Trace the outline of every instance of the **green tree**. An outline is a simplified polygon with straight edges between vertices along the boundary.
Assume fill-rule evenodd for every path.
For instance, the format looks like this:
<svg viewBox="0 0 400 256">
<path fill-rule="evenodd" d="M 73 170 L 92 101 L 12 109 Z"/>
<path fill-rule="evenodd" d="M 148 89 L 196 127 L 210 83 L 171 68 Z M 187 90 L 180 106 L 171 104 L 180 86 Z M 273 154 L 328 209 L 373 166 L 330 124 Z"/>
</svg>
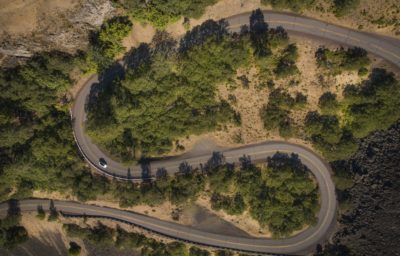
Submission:
<svg viewBox="0 0 400 256">
<path fill-rule="evenodd" d="M 268 46 L 269 37 L 268 30 L 268 25 L 264 20 L 264 16 L 261 10 L 257 9 L 257 10 L 253 11 L 250 17 L 250 39 L 252 43 L 252 46 L 254 50 L 254 55 L 257 57 L 265 57 L 271 54 L 271 51 Z"/>
<path fill-rule="evenodd" d="M 306 98 L 297 94 L 295 98 L 290 95 L 287 91 L 279 88 L 271 91 L 269 95 L 269 100 L 267 104 L 263 106 L 260 112 L 261 117 L 264 123 L 264 127 L 269 130 L 275 129 L 279 129 L 280 135 L 285 138 L 293 136 L 295 132 L 294 122 L 290 116 L 290 113 L 292 109 L 298 106 L 302 106 L 305 104 Z"/>
<path fill-rule="evenodd" d="M 215 129 L 221 123 L 231 122 L 238 124 L 240 121 L 240 117 L 225 100 L 215 100 L 216 84 L 227 80 L 236 74 L 236 69 L 247 64 L 249 57 L 249 51 L 242 51 L 245 46 L 242 41 L 235 41 L 232 37 L 225 35 L 221 39 L 211 35 L 204 42 L 181 52 L 174 49 L 152 52 L 151 61 L 141 60 L 138 64 L 141 68 L 130 70 L 123 81 L 114 84 L 113 88 L 107 88 L 100 92 L 98 96 L 89 107 L 88 120 L 86 128 L 88 133 L 98 144 L 123 160 L 135 160 L 139 157 L 158 155 L 170 151 L 173 144 L 179 137 L 191 134 L 197 134 Z"/>
<path fill-rule="evenodd" d="M 397 111 L 398 100 L 400 95 L 400 85 L 399 81 L 395 79 L 394 74 L 382 69 L 373 69 L 368 79 L 364 81 L 357 87 L 350 85 L 345 88 L 344 93 L 345 98 L 344 103 L 347 106 L 345 110 L 345 118 L 350 129 L 356 137 L 361 138 L 366 136 L 371 132 L 380 129 L 386 129 L 397 120 L 400 118 L 399 110 Z"/>
<path fill-rule="evenodd" d="M 128 35 L 131 30 L 132 24 L 128 17 L 124 16 L 118 16 L 110 19 L 105 22 L 102 26 L 99 31 L 92 36 L 92 41 L 90 47 L 85 56 L 84 64 L 82 64 L 82 68 L 87 72 L 92 72 L 97 71 L 101 72 L 113 64 L 115 57 L 119 54 L 123 53 L 126 50 L 122 44 L 122 40 Z"/>
<path fill-rule="evenodd" d="M 19 207 L 12 199 L 9 203 L 9 209 L 7 215 L 4 219 L 0 219 L 0 248 L 10 249 L 14 247 L 19 244 L 23 243 L 28 240 L 28 235 L 27 231 L 24 227 L 20 226 L 21 217 Z"/>
<path fill-rule="evenodd" d="M 318 105 L 323 113 L 331 113 L 333 114 L 337 112 L 339 105 L 338 101 L 337 100 L 337 95 L 328 91 L 320 96 L 318 103 Z"/>
<path fill-rule="evenodd" d="M 298 57 L 298 53 L 296 44 L 291 44 L 287 46 L 287 47 L 283 52 L 281 57 L 279 59 L 277 66 L 274 70 L 276 77 L 281 79 L 284 78 L 298 74 L 300 72 L 295 63 Z"/>
<path fill-rule="evenodd" d="M 250 200 L 250 214 L 262 225 L 267 225 L 275 237 L 283 237 L 289 235 L 295 230 L 299 229 L 306 224 L 313 224 L 316 219 L 316 212 L 318 208 L 318 190 L 316 184 L 311 181 L 309 170 L 301 162 L 296 155 L 287 156 L 287 154 L 277 153 L 273 157 L 268 159 L 268 171 L 264 183 L 257 189 L 253 189 L 254 200 Z"/>
</svg>

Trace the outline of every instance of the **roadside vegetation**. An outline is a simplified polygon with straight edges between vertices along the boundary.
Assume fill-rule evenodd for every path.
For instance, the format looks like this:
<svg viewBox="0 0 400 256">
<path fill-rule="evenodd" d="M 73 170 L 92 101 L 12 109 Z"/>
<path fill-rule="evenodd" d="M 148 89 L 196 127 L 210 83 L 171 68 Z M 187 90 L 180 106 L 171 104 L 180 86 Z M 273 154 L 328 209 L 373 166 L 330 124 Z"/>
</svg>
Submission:
<svg viewBox="0 0 400 256">
<path fill-rule="evenodd" d="M 140 233 L 134 232 L 129 232 L 118 226 L 114 229 L 102 224 L 101 222 L 98 222 L 96 226 L 92 227 L 90 226 L 84 227 L 74 224 L 64 224 L 63 227 L 68 237 L 82 239 L 84 242 L 89 243 L 101 248 L 117 247 L 120 250 L 133 250 L 138 252 L 142 255 L 151 256 L 157 256 L 161 255 L 170 256 L 198 256 L 239 255 L 232 252 L 220 250 L 212 251 L 200 248 L 196 246 L 188 246 L 181 242 L 165 242 L 150 238 Z M 240 254 L 241 256 L 245 256 L 247 254 Z"/>
<path fill-rule="evenodd" d="M 91 35 L 91 40 L 88 51 L 84 55 L 84 61 L 81 66 L 83 71 L 89 73 L 100 73 L 105 70 L 109 67 L 115 62 L 115 58 L 119 55 L 125 52 L 126 49 L 122 46 L 122 39 L 128 35 L 131 30 L 132 24 L 128 17 L 124 16 L 118 16 L 106 21 L 102 26 L 99 31 L 95 32 Z"/>
<path fill-rule="evenodd" d="M 309 111 L 305 119 L 304 128 L 306 132 L 316 148 L 321 151 L 328 160 L 335 160 L 346 159 L 357 151 L 360 138 L 364 138 L 372 132 L 378 130 L 386 129 L 400 118 L 399 112 L 395 110 L 398 103 L 398 98 L 400 95 L 400 84 L 393 74 L 383 69 L 375 68 L 370 73 L 368 77 L 358 84 L 350 84 L 346 85 L 343 91 L 343 100 L 338 100 L 335 94 L 328 92 L 321 95 L 319 102 L 320 112 L 316 111 Z M 327 66 L 325 65 L 320 65 L 322 71 L 332 72 L 336 72 L 346 66 L 345 70 L 358 70 L 366 65 L 369 61 L 368 57 L 361 50 L 357 49 L 352 51 L 348 50 L 346 52 L 358 52 L 357 57 L 350 58 L 355 61 L 345 61 L 333 62 Z M 316 55 L 318 63 L 321 61 L 319 55 L 320 50 L 318 50 Z M 353 63 L 349 65 L 343 65 L 343 63 Z"/>
<path fill-rule="evenodd" d="M 318 66 L 322 68 L 322 70 L 327 71 L 329 75 L 336 75 L 341 73 L 344 71 L 357 71 L 361 70 L 361 74 L 365 68 L 370 64 L 370 60 L 367 53 L 364 49 L 358 47 L 348 48 L 349 49 L 339 48 L 332 51 L 332 50 L 322 47 L 316 51 L 315 55 L 317 62 Z"/>
<path fill-rule="evenodd" d="M 204 12 L 204 10 L 207 6 L 215 4 L 218 0 L 172 0 L 168 1 L 156 0 L 151 1 L 137 0 L 115 0 L 116 3 L 121 6 L 128 11 L 131 16 L 135 19 L 145 23 L 148 22 L 157 28 L 161 29 L 166 27 L 167 25 L 177 21 L 182 17 L 195 18 L 199 18 Z"/>
<path fill-rule="evenodd" d="M 70 102 L 68 91 L 75 81 L 71 78 L 71 73 L 78 67 L 87 66 L 87 62 L 81 55 L 73 56 L 58 52 L 51 52 L 34 57 L 25 64 L 12 69 L 1 69 L 0 74 L 0 86 L 2 93 L 0 97 L 0 157 L 0 200 L 5 200 L 10 197 L 18 199 L 30 197 L 33 190 L 56 191 L 70 191 L 81 200 L 95 199 L 97 195 L 104 193 L 108 185 L 106 180 L 102 177 L 94 176 L 88 171 L 77 150 L 71 130 L 71 122 L 69 110 Z M 103 29 L 99 32 L 102 44 L 109 45 L 102 50 L 114 48 L 119 49 L 118 45 L 123 37 L 115 37 L 126 32 L 125 25 L 117 26 L 113 20 L 109 22 L 115 25 L 104 25 Z"/>
<path fill-rule="evenodd" d="M 252 164 L 249 158 L 242 158 L 240 169 L 233 169 L 228 166 L 217 168 L 208 172 L 210 188 L 212 192 L 211 201 L 212 208 L 216 210 L 222 210 L 231 215 L 240 215 L 245 211 L 249 211 L 251 216 L 260 223 L 260 227 L 267 227 L 274 237 L 286 237 L 305 226 L 315 224 L 318 208 L 318 189 L 316 183 L 312 180 L 312 176 L 308 169 L 301 162 L 296 155 L 289 155 L 278 152 L 272 157 L 267 160 L 267 167 L 261 167 Z"/>
<path fill-rule="evenodd" d="M 296 44 L 288 44 L 287 32 L 281 28 L 270 29 L 264 21 L 263 14 L 259 10 L 254 12 L 250 20 L 250 27 L 243 29 L 242 33 L 233 35 L 227 32 L 225 23 L 209 21 L 187 33 L 179 45 L 163 33 L 157 34 L 151 45 L 143 45 L 131 52 L 131 56 L 126 57 L 134 60 L 124 79 L 114 82 L 113 86 L 101 88 L 89 107 L 88 122 L 85 129 L 95 142 L 122 161 L 129 162 L 145 157 L 160 155 L 170 151 L 178 139 L 193 134 L 198 134 L 219 129 L 226 123 L 240 125 L 241 119 L 240 114 L 234 111 L 231 105 L 217 96 L 217 85 L 231 81 L 235 76 L 239 68 L 247 68 L 254 63 L 259 71 L 262 85 L 273 79 L 293 79 L 299 72 L 295 62 L 298 56 Z M 267 129 L 278 127 L 287 138 L 293 133 L 290 119 L 279 113 L 271 113 L 282 117 L 273 124 L 268 121 L 269 115 L 265 115 Z M 290 107 L 304 105 L 306 98 L 299 93 L 293 101 L 293 106 L 282 107 L 277 110 L 286 113 Z M 273 104 L 274 109 L 266 109 L 275 112 L 278 104 Z M 284 93 L 284 97 L 292 98 Z"/>
<path fill-rule="evenodd" d="M 88 122 L 86 126 L 88 134 L 100 145 L 113 154 L 124 160 L 132 160 L 139 159 L 142 155 L 147 156 L 158 155 L 170 151 L 174 142 L 178 137 L 206 132 L 215 129 L 218 124 L 227 122 L 240 123 L 240 118 L 226 101 L 218 99 L 216 93 L 216 84 L 225 81 L 230 78 L 236 73 L 236 69 L 246 64 L 248 59 L 248 51 L 243 43 L 234 41 L 232 37 L 228 36 L 223 23 L 219 24 L 210 22 L 204 25 L 216 29 L 196 44 L 189 41 L 196 40 L 196 31 L 187 34 L 184 40 L 194 44 L 189 46 L 182 44 L 180 50 L 175 46 L 175 42 L 168 38 L 155 42 L 153 48 L 145 48 L 134 50 L 132 58 L 137 59 L 140 55 L 149 54 L 146 58 L 139 59 L 129 71 L 123 80 L 115 82 L 113 86 L 102 90 L 89 108 Z"/>
<path fill-rule="evenodd" d="M 15 246 L 28 240 L 28 234 L 25 228 L 20 225 L 21 216 L 18 207 L 14 201 L 9 201 L 9 210 L 6 217 L 0 220 L 0 248 L 4 248 L 9 249 L 15 247 Z"/>
</svg>

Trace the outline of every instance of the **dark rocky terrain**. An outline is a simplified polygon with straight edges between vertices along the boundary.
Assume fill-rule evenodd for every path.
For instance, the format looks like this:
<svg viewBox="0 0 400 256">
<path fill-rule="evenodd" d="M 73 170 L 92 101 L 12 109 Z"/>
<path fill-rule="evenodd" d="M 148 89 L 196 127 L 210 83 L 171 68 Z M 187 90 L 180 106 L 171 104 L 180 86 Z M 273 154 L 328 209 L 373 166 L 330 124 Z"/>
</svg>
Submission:
<svg viewBox="0 0 400 256">
<path fill-rule="evenodd" d="M 339 193 L 339 200 L 343 202 L 350 203 L 351 209 L 339 216 L 339 228 L 333 239 L 334 244 L 327 247 L 323 253 L 320 249 L 318 255 L 369 255 L 373 256 L 382 255 L 400 255 L 400 135 L 400 122 L 398 122 L 387 130 L 374 133 L 362 141 L 359 151 L 347 162 L 343 162 L 339 165 L 351 172 L 353 176 L 354 186 L 346 190 Z"/>
</svg>

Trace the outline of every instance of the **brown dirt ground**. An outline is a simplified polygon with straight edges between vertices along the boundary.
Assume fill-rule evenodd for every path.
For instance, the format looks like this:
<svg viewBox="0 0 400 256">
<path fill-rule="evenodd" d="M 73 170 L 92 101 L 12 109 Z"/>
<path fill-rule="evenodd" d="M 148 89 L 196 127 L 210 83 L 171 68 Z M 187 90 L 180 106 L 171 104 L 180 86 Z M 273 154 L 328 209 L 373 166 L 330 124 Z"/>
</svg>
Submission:
<svg viewBox="0 0 400 256">
<path fill-rule="evenodd" d="M 39 243 L 31 244 L 27 243 L 21 245 L 23 251 L 25 251 L 30 255 L 39 255 L 35 251 L 36 247 L 42 247 L 48 252 L 42 251 L 43 255 L 45 254 L 50 255 L 65 255 L 66 251 L 69 247 L 69 243 L 72 239 L 67 238 L 62 229 L 62 225 L 61 221 L 49 222 L 46 220 L 40 220 L 35 217 L 36 213 L 32 213 L 28 214 L 22 214 L 21 224 L 26 228 L 28 233 L 31 240 L 33 239 L 38 241 Z M 87 255 L 84 247 L 82 247 L 82 255 Z M 74 239 L 74 241 L 82 245 L 83 243 Z"/>
<path fill-rule="evenodd" d="M 128 50 L 131 48 L 139 46 L 142 43 L 150 43 L 156 31 L 151 25 L 146 24 L 142 24 L 138 22 L 133 21 L 132 23 L 133 23 L 132 29 L 130 33 L 123 41 L 123 46 Z"/>
<path fill-rule="evenodd" d="M 50 0 L 52 1 L 44 0 L 15 0 L 11 1 L 7 0 L 0 0 L 0 34 L 5 33 L 15 35 L 27 35 L 33 32 L 38 28 L 39 24 L 44 17 L 55 16 L 59 13 L 71 10 L 77 6 L 80 2 L 80 0 Z"/>
</svg>

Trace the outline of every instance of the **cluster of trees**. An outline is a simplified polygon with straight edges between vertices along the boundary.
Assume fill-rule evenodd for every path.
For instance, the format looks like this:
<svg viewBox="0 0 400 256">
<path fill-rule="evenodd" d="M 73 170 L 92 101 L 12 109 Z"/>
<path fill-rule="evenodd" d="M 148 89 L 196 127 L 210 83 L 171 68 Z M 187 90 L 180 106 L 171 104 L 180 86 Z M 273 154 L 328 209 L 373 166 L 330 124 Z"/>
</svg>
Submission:
<svg viewBox="0 0 400 256">
<path fill-rule="evenodd" d="M 311 175 L 307 167 L 302 164 L 297 155 L 289 155 L 280 153 L 276 153 L 273 157 L 268 159 L 266 168 L 259 167 L 252 164 L 250 159 L 246 157 L 242 158 L 240 168 L 233 168 L 229 165 L 223 166 L 209 170 L 207 174 L 210 190 L 213 191 L 211 199 L 212 207 L 217 210 L 223 210 L 229 214 L 235 215 L 243 213 L 243 211 L 248 210 L 253 218 L 257 220 L 261 226 L 268 227 L 275 237 L 282 237 L 290 235 L 294 231 L 300 229 L 305 225 L 315 223 L 318 206 L 318 189 L 316 183 L 311 179 Z"/>
<path fill-rule="evenodd" d="M 6 217 L 4 219 L 0 219 L 0 248 L 4 248 L 8 249 L 13 247 L 28 240 L 28 233 L 24 227 L 20 226 L 20 222 L 21 216 L 18 207 L 14 201 L 9 201 L 9 210 Z"/>
<path fill-rule="evenodd" d="M 149 1 L 141 0 L 115 0 L 119 5 L 128 10 L 128 11 L 133 18 L 143 22 L 148 22 L 158 28 L 165 28 L 165 26 L 178 20 L 183 16 L 190 18 L 198 18 L 202 15 L 204 11 L 207 6 L 215 4 L 218 1 L 214 0 L 168 0 L 170 1 L 156 0 Z"/>
<path fill-rule="evenodd" d="M 271 79 L 274 73 L 278 78 L 282 78 L 294 74 L 297 69 L 294 62 L 297 60 L 297 48 L 294 44 L 289 46 L 288 45 L 289 38 L 286 31 L 281 27 L 269 29 L 268 24 L 264 21 L 264 17 L 261 10 L 257 8 L 250 17 L 250 22 L 249 31 L 243 28 L 242 35 L 248 35 L 243 37 L 250 41 L 253 52 L 253 59 L 259 71 L 260 79 L 265 80 Z M 289 69 L 287 74 L 285 68 Z"/>
<path fill-rule="evenodd" d="M 114 63 L 115 57 L 124 52 L 125 48 L 122 44 L 122 40 L 126 37 L 131 30 L 132 24 L 128 17 L 124 16 L 118 16 L 110 19 L 105 22 L 102 26 L 99 31 L 94 32 L 91 36 L 91 40 L 88 51 L 84 55 L 85 60 L 82 64 L 81 67 L 84 71 L 89 72 L 102 72 Z"/>
<path fill-rule="evenodd" d="M 345 106 L 344 115 L 345 122 L 357 138 L 361 138 L 366 136 L 373 131 L 382 129 L 386 129 L 400 118 L 400 111 L 399 113 L 398 108 L 400 93 L 400 82 L 395 78 L 394 74 L 383 69 L 375 68 L 377 69 L 373 69 L 369 77 L 358 85 L 348 85 L 344 90 L 344 102 Z"/>
<path fill-rule="evenodd" d="M 314 145 L 327 159 L 331 161 L 341 159 L 345 159 L 352 155 L 356 151 L 358 147 L 357 141 L 354 137 L 351 131 L 344 127 L 340 127 L 339 119 L 337 115 L 323 114 L 322 115 L 316 111 L 310 111 L 306 116 L 304 125 L 306 133 L 310 136 L 310 138 Z"/>
<path fill-rule="evenodd" d="M 316 183 L 312 181 L 310 172 L 301 162 L 296 155 L 290 155 L 279 153 L 268 159 L 267 168 L 264 175 L 260 168 L 247 164 L 243 166 L 236 181 L 239 189 L 246 199 L 249 204 L 250 214 L 254 218 L 263 226 L 267 226 L 274 237 L 284 237 L 289 235 L 294 231 L 300 229 L 305 225 L 312 225 L 316 220 L 316 215 L 318 208 L 318 189 Z"/>
<path fill-rule="evenodd" d="M 158 155 L 169 151 L 177 138 L 191 134 L 197 134 L 215 129 L 221 123 L 231 122 L 240 124 L 240 117 L 226 101 L 217 99 L 216 94 L 216 84 L 226 81 L 236 74 L 236 69 L 247 64 L 249 57 L 249 51 L 243 41 L 237 40 L 226 34 L 218 35 L 208 34 L 204 35 L 202 31 L 193 30 L 206 38 L 199 40 L 189 32 L 185 39 L 200 42 L 195 45 L 185 44 L 185 48 L 178 48 L 173 40 L 167 37 L 157 36 L 151 47 L 143 47 L 135 50 L 132 58 L 138 60 L 128 72 L 123 80 L 100 92 L 89 109 L 87 131 L 94 141 L 118 157 L 124 160 L 133 160 L 145 156 Z M 224 31 L 224 27 L 220 28 L 220 24 L 215 22 L 208 22 L 209 26 L 214 26 Z M 147 58 L 140 57 L 146 54 Z"/>
<path fill-rule="evenodd" d="M 75 56 L 58 52 L 53 52 L 34 57 L 25 64 L 11 69 L 0 69 L 0 88 L 2 92 L 0 98 L 0 200 L 4 200 L 10 197 L 19 199 L 29 197 L 33 190 L 62 191 L 70 191 L 81 200 L 95 199 L 97 195 L 105 193 L 109 188 L 108 181 L 102 177 L 94 176 L 88 171 L 77 150 L 72 133 L 67 92 L 75 82 L 71 79 L 71 74 L 79 67 L 88 66 L 88 62 L 80 55 Z M 123 35 L 127 32 L 128 22 L 122 18 L 116 18 L 107 22 L 97 34 L 98 42 L 94 45 L 103 51 L 100 55 L 107 54 L 109 57 L 122 49 L 118 46 Z"/>
<path fill-rule="evenodd" d="M 140 204 L 155 205 L 161 204 L 167 200 L 174 204 L 179 205 L 194 201 L 198 198 L 200 192 L 204 190 L 205 182 L 205 177 L 198 170 L 185 170 L 173 176 L 167 176 L 166 174 L 158 178 L 156 182 L 152 182 L 137 184 L 120 182 L 122 183 L 114 183 L 110 191 L 111 194 L 116 198 L 118 198 L 122 207 L 126 207 Z"/>
<path fill-rule="evenodd" d="M 293 136 L 295 131 L 294 122 L 290 116 L 290 113 L 293 108 L 298 107 L 304 106 L 306 104 L 307 100 L 306 96 L 298 92 L 294 98 L 284 89 L 279 88 L 271 91 L 269 95 L 269 99 L 267 104 L 262 108 L 260 114 L 262 119 L 264 123 L 264 127 L 269 130 L 275 129 L 279 129 L 280 135 L 285 138 Z"/>
<path fill-rule="evenodd" d="M 152 238 L 148 238 L 139 233 L 128 232 L 121 228 L 113 229 L 104 225 L 99 222 L 97 226 L 93 227 L 81 227 L 75 224 L 64 224 L 63 227 L 66 233 L 70 237 L 79 238 L 89 243 L 102 247 L 107 247 L 114 246 L 121 250 L 139 250 L 141 255 L 152 256 L 157 256 L 161 255 L 170 256 L 209 256 L 213 254 L 210 251 L 194 246 L 187 247 L 184 243 L 178 242 L 172 242 L 166 243 L 158 241 Z M 234 254 L 222 254 L 230 252 L 221 251 L 217 251 L 215 255 L 232 255 Z"/>
<path fill-rule="evenodd" d="M 239 169 L 229 165 L 225 165 L 222 160 L 217 164 L 200 172 L 199 170 L 191 170 L 189 166 L 182 167 L 182 171 L 173 176 L 169 176 L 160 170 L 157 174 L 157 181 L 137 184 L 122 182 L 113 182 L 109 187 L 108 193 L 119 199 L 122 207 L 144 204 L 154 206 L 161 204 L 167 200 L 176 205 L 185 204 L 196 200 L 207 184 L 211 192 L 210 202 L 215 210 L 223 210 L 232 215 L 242 214 L 245 210 L 249 210 L 253 217 L 264 226 L 268 226 L 275 236 L 285 236 L 307 224 L 311 224 L 315 219 L 315 212 L 318 207 L 318 196 L 316 184 L 312 181 L 308 170 L 295 155 L 276 154 L 273 158 L 268 159 L 268 170 L 253 165 L 249 158 L 243 158 Z"/>
<path fill-rule="evenodd" d="M 316 219 L 316 213 L 318 209 L 318 198 L 317 185 L 311 180 L 309 171 L 300 161 L 296 155 L 287 155 L 278 153 L 273 157 L 268 159 L 268 169 L 264 184 L 258 188 L 257 195 L 257 200 L 254 200 L 251 210 L 252 215 L 261 223 L 267 224 L 272 233 L 276 236 L 285 236 L 290 234 L 295 230 L 299 229 L 306 224 L 313 224 Z M 269 200 L 262 200 L 265 196 Z"/>
<path fill-rule="evenodd" d="M 346 159 L 354 153 L 358 148 L 358 139 L 363 138 L 374 131 L 387 128 L 398 120 L 400 116 L 396 110 L 400 93 L 400 83 L 395 79 L 394 74 L 382 69 L 373 69 L 369 77 L 358 85 L 347 85 L 343 91 L 344 99 L 339 102 L 335 94 L 328 92 L 323 94 L 319 100 L 319 105 L 323 114 L 314 111 L 308 113 L 305 119 L 305 130 L 308 134 L 316 147 L 330 160 Z"/>
<path fill-rule="evenodd" d="M 241 118 L 226 101 L 216 99 L 216 85 L 222 82 L 228 81 L 234 77 L 238 68 L 248 66 L 253 59 L 259 67 L 261 76 L 272 74 L 279 78 L 284 78 L 299 72 L 295 64 L 298 55 L 296 46 L 292 44 L 288 45 L 288 37 L 286 31 L 282 28 L 269 29 L 261 10 L 256 10 L 251 15 L 249 28 L 244 28 L 240 34 L 230 35 L 227 31 L 225 22 L 208 21 L 188 32 L 181 41 L 179 45 L 164 33 L 157 34 L 150 45 L 143 45 L 133 51 L 127 62 L 130 69 L 123 80 L 115 82 L 113 86 L 103 87 L 89 106 L 88 122 L 86 128 L 88 133 L 97 144 L 122 161 L 129 162 L 145 157 L 162 154 L 169 151 L 179 137 L 213 130 L 223 123 L 230 122 L 240 124 Z M 287 137 L 293 134 L 286 109 L 278 112 L 278 116 L 285 112 L 278 122 L 282 132 Z M 306 98 L 299 93 L 296 98 L 296 106 L 304 104 Z M 279 52 L 280 56 L 274 56 L 275 51 Z"/>
<path fill-rule="evenodd" d="M 339 107 L 339 103 L 337 99 L 337 95 L 334 93 L 328 92 L 324 92 L 320 97 L 318 103 L 318 105 L 323 113 L 335 113 L 337 112 Z"/>
<path fill-rule="evenodd" d="M 366 50 L 356 47 L 345 49 L 342 47 L 335 50 L 331 50 L 323 47 L 320 47 L 315 54 L 318 66 L 328 70 L 328 72 L 334 75 L 338 74 L 344 71 L 363 70 L 370 62 Z"/>
</svg>

